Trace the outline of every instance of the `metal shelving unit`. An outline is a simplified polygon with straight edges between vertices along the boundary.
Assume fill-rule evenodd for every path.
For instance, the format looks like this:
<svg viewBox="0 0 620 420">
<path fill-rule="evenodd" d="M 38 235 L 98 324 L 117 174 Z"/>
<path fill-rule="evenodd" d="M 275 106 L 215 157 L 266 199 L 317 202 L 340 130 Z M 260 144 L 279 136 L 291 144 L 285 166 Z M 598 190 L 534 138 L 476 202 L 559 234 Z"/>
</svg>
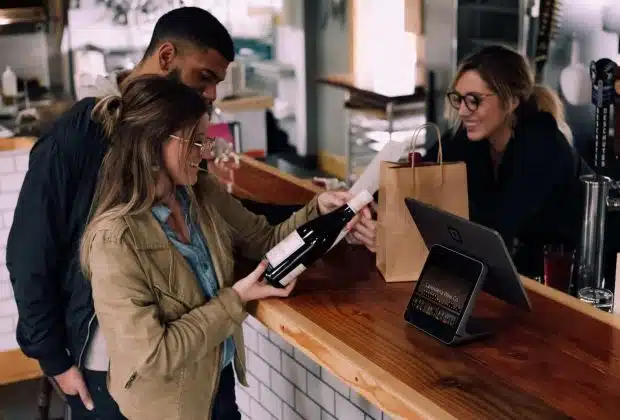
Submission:
<svg viewBox="0 0 620 420">
<path fill-rule="evenodd" d="M 414 102 L 396 104 L 390 101 L 383 107 L 360 106 L 347 101 L 344 105 L 347 117 L 347 141 L 345 145 L 346 171 L 346 182 L 353 183 L 364 169 L 387 142 L 392 141 L 410 141 L 414 130 L 421 125 L 426 122 L 425 103 L 418 99 Z M 424 152 L 424 133 L 420 134 L 419 152 Z"/>
</svg>

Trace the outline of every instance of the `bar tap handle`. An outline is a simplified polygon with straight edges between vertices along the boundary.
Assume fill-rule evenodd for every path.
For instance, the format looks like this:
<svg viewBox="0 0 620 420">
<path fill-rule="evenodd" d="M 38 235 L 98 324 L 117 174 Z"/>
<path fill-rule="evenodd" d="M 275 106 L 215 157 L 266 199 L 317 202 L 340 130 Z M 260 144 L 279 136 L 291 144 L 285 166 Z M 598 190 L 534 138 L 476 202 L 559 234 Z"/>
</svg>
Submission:
<svg viewBox="0 0 620 420">
<path fill-rule="evenodd" d="M 615 95 L 615 75 L 617 66 L 615 62 L 607 58 L 603 58 L 596 61 L 592 61 L 590 65 L 590 75 L 592 82 L 592 103 L 596 106 L 595 127 L 594 160 L 594 167 L 597 172 L 609 175 L 610 167 L 614 159 L 613 142 L 609 141 L 609 137 L 611 126 L 611 109 L 614 103 Z"/>
</svg>

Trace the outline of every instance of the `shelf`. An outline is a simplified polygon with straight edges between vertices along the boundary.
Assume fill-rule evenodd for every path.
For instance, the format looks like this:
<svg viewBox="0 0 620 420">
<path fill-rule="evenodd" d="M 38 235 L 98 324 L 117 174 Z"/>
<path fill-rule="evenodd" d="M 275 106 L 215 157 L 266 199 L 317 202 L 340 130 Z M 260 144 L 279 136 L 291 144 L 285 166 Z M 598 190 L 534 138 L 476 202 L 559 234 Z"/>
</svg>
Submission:
<svg viewBox="0 0 620 420">
<path fill-rule="evenodd" d="M 411 83 L 404 83 L 396 88 L 384 89 L 374 86 L 370 83 L 365 83 L 359 80 L 355 74 L 337 74 L 324 77 L 320 77 L 316 80 L 320 83 L 347 90 L 352 95 L 357 95 L 366 99 L 369 103 L 374 102 L 377 106 L 381 107 L 390 102 L 396 104 L 407 104 L 415 102 L 424 102 L 426 97 L 425 78 L 425 69 L 423 63 L 416 63 L 416 75 L 415 79 L 419 82 L 415 86 Z"/>
<path fill-rule="evenodd" d="M 390 130 L 390 121 L 385 118 L 381 118 L 375 114 L 363 113 L 359 113 L 354 111 L 349 114 L 350 123 L 358 129 L 364 130 L 381 131 L 386 131 Z M 420 112 L 415 114 L 393 119 L 391 124 L 391 128 L 393 132 L 397 131 L 412 130 L 418 127 L 426 122 L 426 115 L 422 112 Z"/>
<path fill-rule="evenodd" d="M 295 78 L 295 69 L 291 65 L 274 61 L 268 60 L 263 60 L 250 63 L 249 66 L 259 75 L 266 78 L 274 78 L 278 79 L 287 78 Z"/>
</svg>

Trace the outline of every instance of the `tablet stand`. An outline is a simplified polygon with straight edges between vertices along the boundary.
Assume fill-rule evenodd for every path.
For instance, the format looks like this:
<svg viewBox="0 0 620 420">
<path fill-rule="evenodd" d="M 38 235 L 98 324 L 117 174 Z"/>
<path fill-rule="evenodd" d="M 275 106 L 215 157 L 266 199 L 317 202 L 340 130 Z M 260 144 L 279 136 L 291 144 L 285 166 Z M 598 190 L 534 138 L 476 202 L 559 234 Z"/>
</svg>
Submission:
<svg viewBox="0 0 620 420">
<path fill-rule="evenodd" d="M 434 338 L 447 345 L 455 345 L 482 338 L 491 334 L 492 330 L 487 320 L 472 316 L 479 295 L 487 278 L 488 269 L 486 264 L 459 251 L 442 245 L 433 245 L 430 250 L 421 272 L 419 281 L 424 281 L 423 285 L 417 284 L 411 297 L 404 315 L 406 321 Z M 462 304 L 454 305 L 437 298 L 441 295 L 445 299 L 460 303 L 465 291 L 463 283 L 467 284 L 467 298 Z M 447 271 L 437 270 L 433 268 L 446 263 L 451 268 Z M 458 324 L 453 324 L 458 318 Z M 423 290 L 418 291 L 421 286 Z"/>
<path fill-rule="evenodd" d="M 466 304 L 464 312 L 456 331 L 454 338 L 449 344 L 460 344 L 478 339 L 483 338 L 492 334 L 492 330 L 489 322 L 484 319 L 471 316 L 476 304 L 478 296 L 482 290 L 488 271 L 485 264 L 481 262 L 485 268 L 483 272 L 479 277 L 469 298 Z M 449 248 L 448 248 L 450 251 L 455 251 Z"/>
<path fill-rule="evenodd" d="M 456 334 L 451 344 L 461 344 L 478 339 L 486 337 L 492 334 L 492 330 L 490 327 L 489 322 L 483 319 L 469 316 L 467 318 L 463 317 Z"/>
</svg>

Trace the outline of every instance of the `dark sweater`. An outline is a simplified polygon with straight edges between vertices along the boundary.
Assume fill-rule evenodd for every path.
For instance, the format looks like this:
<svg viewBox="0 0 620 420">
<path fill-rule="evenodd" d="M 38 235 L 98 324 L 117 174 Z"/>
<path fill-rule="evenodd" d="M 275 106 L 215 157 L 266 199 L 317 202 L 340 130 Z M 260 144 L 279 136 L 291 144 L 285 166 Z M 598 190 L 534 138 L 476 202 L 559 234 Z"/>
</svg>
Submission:
<svg viewBox="0 0 620 420">
<path fill-rule="evenodd" d="M 494 175 L 490 151 L 490 144 L 487 140 L 471 141 L 467 138 L 465 130 L 461 129 L 452 137 L 443 141 L 443 155 L 445 161 L 464 161 L 467 167 L 470 219 L 496 230 L 501 234 L 509 249 L 513 249 L 516 239 L 519 245 L 514 250 L 514 258 L 520 273 L 531 275 L 539 275 L 542 268 L 542 249 L 545 244 L 561 243 L 574 248 L 577 244 L 580 232 L 582 205 L 579 180 L 579 174 L 589 170 L 585 164 L 557 127 L 555 119 L 548 113 L 538 112 L 515 127 L 514 134 L 505 151 L 498 169 L 497 181 Z M 425 160 L 434 161 L 437 157 L 437 145 L 428 152 Z"/>
</svg>

